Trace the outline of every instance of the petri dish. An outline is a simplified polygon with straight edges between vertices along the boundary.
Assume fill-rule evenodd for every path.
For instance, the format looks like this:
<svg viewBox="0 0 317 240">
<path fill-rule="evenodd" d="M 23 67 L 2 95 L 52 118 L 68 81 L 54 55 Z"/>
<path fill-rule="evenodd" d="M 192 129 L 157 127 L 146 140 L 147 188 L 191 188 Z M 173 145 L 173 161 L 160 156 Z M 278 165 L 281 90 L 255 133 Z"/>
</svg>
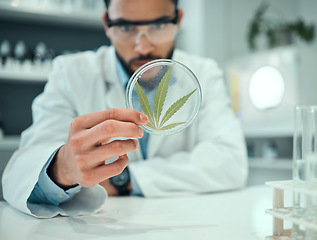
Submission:
<svg viewBox="0 0 317 240">
<path fill-rule="evenodd" d="M 142 126 L 143 130 L 151 134 L 160 135 L 169 135 L 177 133 L 185 129 L 194 121 L 198 114 L 201 106 L 202 98 L 201 88 L 198 79 L 188 67 L 181 63 L 174 60 L 166 59 L 158 59 L 146 63 L 136 70 L 129 80 L 126 90 L 126 104 L 127 108 L 131 108 L 146 114 L 149 118 L 149 124 Z"/>
</svg>

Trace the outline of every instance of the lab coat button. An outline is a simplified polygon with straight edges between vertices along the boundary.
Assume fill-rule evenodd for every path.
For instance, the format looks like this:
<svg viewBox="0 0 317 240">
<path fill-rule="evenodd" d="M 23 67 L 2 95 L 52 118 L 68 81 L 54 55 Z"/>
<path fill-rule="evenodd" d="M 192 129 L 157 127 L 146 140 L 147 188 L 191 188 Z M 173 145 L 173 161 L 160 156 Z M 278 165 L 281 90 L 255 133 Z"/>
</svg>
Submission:
<svg viewBox="0 0 317 240">
<path fill-rule="evenodd" d="M 64 195 L 62 194 L 58 194 L 56 195 L 60 198 L 64 198 Z"/>
</svg>

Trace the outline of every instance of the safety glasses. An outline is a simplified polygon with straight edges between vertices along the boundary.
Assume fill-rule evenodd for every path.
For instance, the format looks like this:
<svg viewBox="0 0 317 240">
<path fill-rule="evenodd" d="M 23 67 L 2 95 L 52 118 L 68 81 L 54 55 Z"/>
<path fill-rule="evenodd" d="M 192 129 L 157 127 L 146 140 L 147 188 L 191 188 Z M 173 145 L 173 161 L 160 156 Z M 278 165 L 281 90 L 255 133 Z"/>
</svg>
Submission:
<svg viewBox="0 0 317 240">
<path fill-rule="evenodd" d="M 175 12 L 175 16 L 172 18 L 168 17 L 164 17 L 157 19 L 149 21 L 130 21 L 123 19 L 119 19 L 113 21 L 109 19 L 108 14 L 106 14 L 106 22 L 109 28 L 111 36 L 113 41 L 124 41 L 127 43 L 134 43 L 138 42 L 141 36 L 146 36 L 151 43 L 156 44 L 165 42 L 170 41 L 174 39 L 177 32 L 177 24 L 179 20 L 178 10 L 176 8 Z"/>
</svg>

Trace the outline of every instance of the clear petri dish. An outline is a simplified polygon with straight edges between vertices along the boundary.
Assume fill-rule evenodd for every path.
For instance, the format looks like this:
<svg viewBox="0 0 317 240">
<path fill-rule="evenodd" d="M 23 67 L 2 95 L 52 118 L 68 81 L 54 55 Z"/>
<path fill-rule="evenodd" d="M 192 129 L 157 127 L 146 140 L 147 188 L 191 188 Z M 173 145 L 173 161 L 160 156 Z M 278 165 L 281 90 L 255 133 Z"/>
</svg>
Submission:
<svg viewBox="0 0 317 240">
<path fill-rule="evenodd" d="M 149 62 L 140 67 L 131 77 L 128 83 L 126 91 L 126 104 L 127 108 L 131 108 L 146 114 L 149 118 L 149 123 L 142 127 L 145 131 L 151 134 L 162 135 L 169 135 L 177 133 L 183 130 L 191 124 L 197 116 L 199 112 L 202 100 L 201 88 L 198 80 L 192 71 L 183 64 L 174 60 L 166 59 L 157 59 Z"/>
</svg>

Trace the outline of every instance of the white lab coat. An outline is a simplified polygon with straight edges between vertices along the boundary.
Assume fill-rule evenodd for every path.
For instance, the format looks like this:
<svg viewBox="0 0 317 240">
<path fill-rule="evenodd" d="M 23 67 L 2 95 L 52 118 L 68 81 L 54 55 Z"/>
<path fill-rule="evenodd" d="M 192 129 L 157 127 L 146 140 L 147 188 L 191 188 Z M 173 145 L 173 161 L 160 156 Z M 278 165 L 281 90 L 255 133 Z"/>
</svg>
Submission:
<svg viewBox="0 0 317 240">
<path fill-rule="evenodd" d="M 58 214 L 65 215 L 75 215 L 95 212 L 102 206 L 106 198 L 106 193 L 102 187 L 98 186 L 88 189 L 83 188 L 72 200 L 57 206 L 30 204 L 27 200 L 37 181 L 41 170 L 53 152 L 66 142 L 71 121 L 77 116 L 114 107 L 125 108 L 124 91 L 118 79 L 115 62 L 115 54 L 114 47 L 100 47 L 97 52 L 90 51 L 71 55 L 58 57 L 55 61 L 43 94 L 39 95 L 35 100 L 32 107 L 33 113 L 33 123 L 31 127 L 24 131 L 21 138 L 20 149 L 16 151 L 10 160 L 4 172 L 2 181 L 4 198 L 14 207 L 26 213 L 40 217 L 51 217 Z M 173 58 L 189 67 L 197 77 L 202 87 L 203 101 L 199 115 L 189 128 L 177 134 L 169 136 L 160 136 L 150 135 L 148 145 L 147 160 L 142 160 L 141 151 L 138 150 L 128 155 L 130 159 L 129 168 L 139 185 L 145 197 L 163 197 L 177 195 L 212 192 L 240 188 L 244 186 L 247 176 L 247 160 L 244 141 L 239 122 L 232 112 L 223 79 L 223 74 L 214 61 L 189 55 L 179 50 L 175 50 Z"/>
</svg>

